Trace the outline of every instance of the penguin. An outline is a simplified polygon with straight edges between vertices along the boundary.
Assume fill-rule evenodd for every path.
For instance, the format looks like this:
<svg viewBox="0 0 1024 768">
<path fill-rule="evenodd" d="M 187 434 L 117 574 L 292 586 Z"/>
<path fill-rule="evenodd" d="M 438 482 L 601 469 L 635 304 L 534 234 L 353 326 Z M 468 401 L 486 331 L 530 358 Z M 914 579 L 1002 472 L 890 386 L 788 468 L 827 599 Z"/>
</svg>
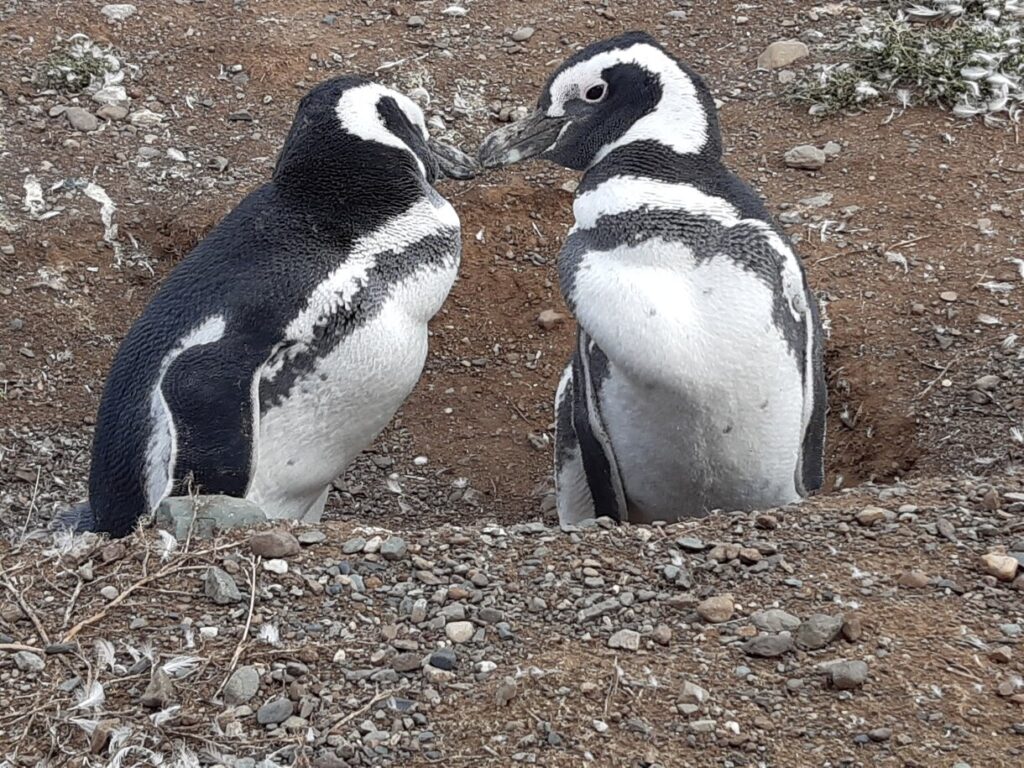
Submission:
<svg viewBox="0 0 1024 768">
<path fill-rule="evenodd" d="M 724 165 L 716 106 L 704 79 L 645 32 L 632 32 L 590 44 L 566 60 L 549 76 L 532 115 L 487 135 L 477 151 L 482 167 L 494 168 L 538 157 L 583 173 L 573 201 L 574 220 L 558 256 L 559 289 L 577 321 L 576 346 L 556 389 L 554 476 L 558 517 L 563 529 L 598 516 L 635 524 L 703 517 L 715 510 L 749 510 L 795 503 L 820 489 L 824 474 L 826 397 L 821 320 L 801 260 L 756 193 Z"/>
<path fill-rule="evenodd" d="M 363 77 L 346 75 L 320 83 L 302 98 L 269 180 L 249 194 L 173 269 L 128 332 L 115 355 L 99 405 L 92 448 L 88 500 L 65 515 L 64 524 L 121 538 L 131 532 L 142 515 L 154 512 L 163 498 L 192 491 L 245 498 L 261 506 L 269 517 L 319 521 L 332 482 L 383 429 L 419 380 L 428 350 L 428 322 L 439 311 L 455 280 L 461 257 L 460 216 L 432 185 L 439 177 L 468 178 L 475 174 L 476 161 L 429 136 L 421 109 L 406 96 Z"/>
</svg>

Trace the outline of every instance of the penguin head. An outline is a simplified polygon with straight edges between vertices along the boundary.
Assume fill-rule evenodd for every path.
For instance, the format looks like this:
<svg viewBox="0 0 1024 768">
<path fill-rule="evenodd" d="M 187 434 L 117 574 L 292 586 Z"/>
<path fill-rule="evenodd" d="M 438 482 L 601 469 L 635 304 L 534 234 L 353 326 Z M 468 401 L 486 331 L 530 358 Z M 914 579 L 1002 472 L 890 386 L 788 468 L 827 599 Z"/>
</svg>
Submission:
<svg viewBox="0 0 1024 768">
<path fill-rule="evenodd" d="M 533 114 L 485 137 L 477 155 L 483 167 L 496 167 L 539 156 L 575 170 L 587 170 L 616 148 L 638 141 L 654 141 L 680 154 L 710 154 L 720 157 L 721 149 L 715 105 L 709 90 L 698 74 L 677 60 L 645 32 L 633 32 L 591 44 L 565 61 L 548 79 Z"/>
<path fill-rule="evenodd" d="M 347 181 L 355 182 L 352 175 L 383 167 L 395 172 L 404 167 L 432 184 L 443 174 L 464 179 L 475 170 L 475 162 L 456 149 L 430 138 L 421 108 L 411 99 L 398 91 L 363 77 L 349 75 L 331 79 L 314 87 L 302 99 L 275 168 L 275 176 L 335 173 L 344 175 Z"/>
</svg>

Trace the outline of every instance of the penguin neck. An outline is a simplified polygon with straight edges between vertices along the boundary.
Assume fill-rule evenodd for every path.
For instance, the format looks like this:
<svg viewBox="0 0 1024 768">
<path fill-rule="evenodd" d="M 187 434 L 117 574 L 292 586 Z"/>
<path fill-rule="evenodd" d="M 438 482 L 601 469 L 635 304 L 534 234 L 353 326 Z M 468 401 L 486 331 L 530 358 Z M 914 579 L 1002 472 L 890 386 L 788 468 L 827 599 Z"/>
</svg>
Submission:
<svg viewBox="0 0 1024 768">
<path fill-rule="evenodd" d="M 722 160 L 720 144 L 716 136 L 710 138 L 700 151 L 681 153 L 655 140 L 640 140 L 617 147 L 588 169 L 582 177 L 577 194 L 586 192 L 617 176 L 628 176 L 680 183 L 696 183 L 705 178 L 726 173 Z"/>
<path fill-rule="evenodd" d="M 382 212 L 403 211 L 422 197 L 425 180 L 410 153 L 376 144 L 364 152 L 357 146 L 345 152 L 310 153 L 291 157 L 276 168 L 272 180 L 280 195 L 315 218 L 333 221 L 342 218 L 352 220 L 365 215 L 372 219 Z M 345 217 L 338 217 L 338 211 L 345 211 Z"/>
</svg>

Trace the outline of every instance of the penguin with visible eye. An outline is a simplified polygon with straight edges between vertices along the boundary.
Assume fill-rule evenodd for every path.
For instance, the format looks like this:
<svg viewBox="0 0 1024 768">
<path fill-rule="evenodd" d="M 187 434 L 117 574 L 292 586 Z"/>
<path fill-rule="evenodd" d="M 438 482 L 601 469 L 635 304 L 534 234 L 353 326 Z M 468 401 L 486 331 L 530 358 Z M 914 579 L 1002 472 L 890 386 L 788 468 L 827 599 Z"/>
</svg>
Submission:
<svg viewBox="0 0 1024 768">
<path fill-rule="evenodd" d="M 548 79 L 533 115 L 488 135 L 477 153 L 484 167 L 498 167 L 538 156 L 583 173 L 573 204 L 575 222 L 558 256 L 560 288 L 578 323 L 577 345 L 556 391 L 555 479 L 558 515 L 564 527 L 598 515 L 635 523 L 703 516 L 715 509 L 744 510 L 794 503 L 822 486 L 826 401 L 821 322 L 801 261 L 756 194 L 725 166 L 715 103 L 703 79 L 645 33 L 630 33 L 590 45 L 566 60 Z"/>
<path fill-rule="evenodd" d="M 303 98 L 269 181 L 245 197 L 171 273 L 120 344 L 103 392 L 94 436 L 88 501 L 65 515 L 64 523 L 121 537 L 131 532 L 140 516 L 153 512 L 163 498 L 195 488 L 204 493 L 243 497 L 260 505 L 269 517 L 318 521 L 331 484 L 386 425 L 420 378 L 428 347 L 428 322 L 439 311 L 455 280 L 461 254 L 460 219 L 432 185 L 441 174 L 465 179 L 475 173 L 475 160 L 430 138 L 421 109 L 404 95 L 362 77 L 344 76 L 319 84 Z"/>
</svg>

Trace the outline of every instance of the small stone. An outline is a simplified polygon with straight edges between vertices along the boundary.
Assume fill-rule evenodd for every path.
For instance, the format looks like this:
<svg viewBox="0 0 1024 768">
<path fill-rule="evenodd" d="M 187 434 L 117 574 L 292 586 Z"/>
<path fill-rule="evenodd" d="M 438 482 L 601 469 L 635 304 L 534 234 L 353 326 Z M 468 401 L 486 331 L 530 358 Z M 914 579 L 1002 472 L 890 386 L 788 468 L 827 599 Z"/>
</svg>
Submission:
<svg viewBox="0 0 1024 768">
<path fill-rule="evenodd" d="M 842 634 L 845 640 L 852 643 L 859 641 L 863 634 L 863 623 L 859 617 L 851 617 L 845 620 L 842 629 Z"/>
<path fill-rule="evenodd" d="M 103 7 L 100 12 L 111 22 L 122 22 L 134 15 L 137 11 L 137 7 L 132 4 L 108 4 Z"/>
<path fill-rule="evenodd" d="M 241 666 L 231 674 L 224 688 L 224 698 L 226 703 L 233 706 L 247 703 L 257 694 L 260 682 L 260 675 L 254 666 Z"/>
<path fill-rule="evenodd" d="M 363 548 L 363 554 L 375 554 L 379 552 L 384 539 L 379 536 L 372 536 L 366 543 Z"/>
<path fill-rule="evenodd" d="M 436 668 L 447 671 L 452 671 L 457 667 L 458 659 L 456 652 L 452 649 L 448 648 L 443 648 L 431 654 L 429 661 L 430 665 Z"/>
<path fill-rule="evenodd" d="M 592 725 L 595 731 L 599 733 L 605 733 L 609 730 L 609 726 L 602 720 L 596 719 L 592 721 Z"/>
<path fill-rule="evenodd" d="M 784 631 L 794 631 L 800 626 L 801 620 L 797 617 L 781 609 L 768 609 L 756 613 L 751 616 L 751 620 L 757 628 L 763 631 L 771 633 L 778 633 Z"/>
<path fill-rule="evenodd" d="M 749 640 L 743 647 L 745 652 L 749 655 L 764 658 L 775 658 L 793 650 L 794 644 L 792 636 L 788 634 L 762 634 Z"/>
<path fill-rule="evenodd" d="M 72 128 L 82 132 L 89 132 L 97 130 L 99 126 L 99 121 L 95 115 L 80 107 L 75 106 L 66 108 L 63 114 L 67 119 Z"/>
<path fill-rule="evenodd" d="M 299 533 L 297 537 L 297 541 L 304 546 L 314 545 L 322 542 L 326 540 L 326 536 L 321 530 L 311 529 Z"/>
<path fill-rule="evenodd" d="M 633 651 L 639 650 L 640 634 L 633 630 L 623 629 L 614 633 L 608 640 L 608 647 L 615 649 L 619 649 Z"/>
<path fill-rule="evenodd" d="M 993 391 L 997 389 L 1001 382 L 1000 376 L 994 374 L 990 374 L 979 377 L 974 383 L 973 387 L 982 391 Z"/>
<path fill-rule="evenodd" d="M 179 541 L 185 541 L 191 534 L 192 540 L 213 538 L 219 532 L 256 525 L 267 522 L 266 516 L 260 507 L 245 499 L 220 495 L 201 495 L 196 497 L 182 496 L 164 498 L 157 509 L 155 523 L 156 527 L 169 531 Z"/>
<path fill-rule="evenodd" d="M 511 36 L 513 41 L 518 42 L 524 42 L 529 40 L 535 33 L 535 28 L 528 26 L 522 26 L 515 30 Z"/>
<path fill-rule="evenodd" d="M 242 596 L 232 576 L 216 566 L 212 566 L 205 571 L 204 586 L 205 595 L 219 605 L 225 605 L 242 601 Z"/>
<path fill-rule="evenodd" d="M 382 545 L 380 550 L 381 554 L 386 560 L 395 561 L 402 559 L 406 556 L 408 549 L 407 543 L 402 538 L 393 536 L 387 539 Z"/>
<path fill-rule="evenodd" d="M 391 666 L 396 672 L 403 673 L 411 672 L 420 669 L 422 662 L 422 655 L 414 652 L 409 652 L 396 655 L 392 660 Z"/>
<path fill-rule="evenodd" d="M 698 705 L 703 705 L 708 700 L 710 695 L 707 690 L 689 681 L 685 681 L 680 696 L 680 702 Z"/>
<path fill-rule="evenodd" d="M 565 319 L 565 315 L 550 309 L 545 309 L 538 314 L 537 323 L 543 330 L 551 330 L 561 324 Z"/>
<path fill-rule="evenodd" d="M 843 622 L 843 616 L 831 616 L 823 614 L 814 614 L 801 624 L 796 634 L 796 645 L 805 650 L 817 650 L 823 648 L 836 639 L 842 630 Z"/>
<path fill-rule="evenodd" d="M 280 575 L 282 575 L 288 572 L 289 568 L 287 561 L 280 559 L 271 559 L 263 561 L 263 567 L 266 571 Z"/>
<path fill-rule="evenodd" d="M 97 109 L 96 117 L 113 122 L 118 122 L 124 120 L 128 114 L 128 109 L 122 106 L 111 104 L 106 104 Z"/>
<path fill-rule="evenodd" d="M 852 690 L 860 687 L 865 683 L 868 673 L 868 667 L 865 662 L 858 660 L 840 662 L 830 665 L 827 669 L 828 678 L 831 685 L 838 690 Z"/>
<path fill-rule="evenodd" d="M 939 297 L 940 299 L 948 303 L 952 303 L 958 301 L 958 294 L 954 291 L 947 291 L 939 293 Z"/>
<path fill-rule="evenodd" d="M 870 740 L 879 743 L 889 741 L 892 736 L 892 730 L 889 728 L 876 728 L 868 732 L 868 736 Z"/>
<path fill-rule="evenodd" d="M 775 69 L 787 66 L 792 63 L 809 55 L 809 50 L 806 44 L 798 40 L 788 39 L 773 42 L 758 56 L 757 63 L 758 69 Z"/>
<path fill-rule="evenodd" d="M 502 683 L 498 687 L 495 694 L 495 701 L 498 706 L 507 706 L 510 701 L 516 696 L 517 690 L 517 685 L 513 677 L 506 677 Z"/>
<path fill-rule="evenodd" d="M 117 598 L 119 594 L 118 590 L 114 587 L 109 585 L 101 588 L 99 592 L 101 596 L 110 601 L 111 601 Z"/>
<path fill-rule="evenodd" d="M 699 616 L 705 621 L 709 623 L 722 623 L 728 621 L 732 618 L 734 611 L 734 602 L 731 595 L 720 595 L 707 598 L 700 603 L 696 609 Z"/>
<path fill-rule="evenodd" d="M 839 155 L 842 149 L 841 145 L 834 141 L 827 141 L 822 149 L 827 157 L 834 157 Z"/>
<path fill-rule="evenodd" d="M 253 553 L 264 558 L 285 558 L 298 554 L 301 548 L 298 539 L 289 532 L 282 530 L 256 532 L 250 539 L 250 547 Z"/>
<path fill-rule="evenodd" d="M 354 554 L 362 551 L 366 544 L 366 540 L 361 537 L 355 537 L 348 540 L 342 545 L 342 552 L 345 554 Z"/>
<path fill-rule="evenodd" d="M 20 671 L 27 673 L 37 673 L 43 671 L 45 664 L 44 660 L 38 655 L 34 653 L 25 651 L 20 651 L 14 654 L 14 658 L 15 664 Z"/>
<path fill-rule="evenodd" d="M 412 15 L 407 20 L 407 26 L 411 28 L 419 28 L 425 26 L 425 20 L 422 16 L 416 15 Z"/>
<path fill-rule="evenodd" d="M 859 524 L 866 527 L 870 527 L 881 521 L 885 520 L 888 516 L 887 511 L 878 507 L 869 506 L 857 513 L 856 518 Z"/>
<path fill-rule="evenodd" d="M 258 709 L 256 714 L 258 723 L 262 725 L 282 723 L 292 715 L 294 710 L 294 705 L 288 698 L 282 697 L 278 697 L 267 702 Z"/>
<path fill-rule="evenodd" d="M 991 660 L 997 663 L 1006 664 L 1010 663 L 1012 660 L 1012 650 L 1009 646 L 1003 645 L 992 650 L 988 655 Z"/>
<path fill-rule="evenodd" d="M 462 644 L 468 642 L 472 639 L 475 630 L 473 624 L 468 621 L 454 621 L 445 625 L 445 633 L 449 640 L 457 644 Z"/>
<path fill-rule="evenodd" d="M 928 586 L 930 580 L 926 573 L 919 570 L 910 570 L 903 573 L 898 580 L 899 585 L 909 589 L 921 589 Z"/>
<path fill-rule="evenodd" d="M 799 145 L 787 151 L 784 156 L 784 161 L 787 166 L 793 168 L 811 170 L 817 170 L 824 166 L 826 159 L 824 152 L 820 149 L 812 145 Z"/>
<path fill-rule="evenodd" d="M 710 733 L 714 731 L 716 726 L 716 721 L 711 719 L 705 719 L 701 720 L 697 720 L 689 723 L 690 730 L 695 733 Z"/>
<path fill-rule="evenodd" d="M 663 624 L 659 624 L 654 630 L 651 635 L 652 640 L 659 645 L 666 646 L 670 645 L 672 638 L 672 629 L 667 625 Z"/>
<path fill-rule="evenodd" d="M 1001 581 L 1008 582 L 1013 581 L 1016 575 L 1019 564 L 1015 558 L 1007 555 L 996 553 L 990 553 L 983 555 L 980 559 L 981 565 L 985 572 Z"/>
<path fill-rule="evenodd" d="M 171 677 L 161 669 L 156 669 L 149 683 L 140 700 L 142 706 L 152 709 L 165 709 L 176 701 L 176 691 Z"/>
</svg>

